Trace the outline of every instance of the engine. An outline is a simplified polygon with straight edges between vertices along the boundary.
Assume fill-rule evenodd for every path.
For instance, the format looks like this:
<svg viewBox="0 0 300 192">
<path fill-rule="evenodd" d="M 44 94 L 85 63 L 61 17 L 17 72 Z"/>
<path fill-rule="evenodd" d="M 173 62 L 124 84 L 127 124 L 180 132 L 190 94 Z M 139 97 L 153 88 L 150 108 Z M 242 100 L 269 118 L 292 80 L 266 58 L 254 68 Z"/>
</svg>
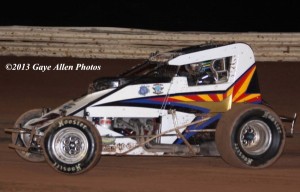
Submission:
<svg viewBox="0 0 300 192">
<path fill-rule="evenodd" d="M 93 122 L 102 126 L 108 128 L 125 136 L 125 137 L 129 137 L 134 138 L 138 141 L 143 137 L 152 136 L 156 134 L 159 128 L 157 121 L 157 119 L 145 118 L 116 118 L 96 117 L 98 118 L 93 118 Z"/>
<path fill-rule="evenodd" d="M 150 152 L 163 152 L 166 154 L 181 154 L 190 153 L 190 149 L 187 146 L 178 144 L 161 144 L 159 136 L 157 139 L 151 141 L 144 144 L 147 139 L 151 138 L 156 135 L 157 135 L 161 132 L 160 127 L 160 123 L 159 118 L 112 118 L 96 117 L 98 118 L 93 118 L 93 122 L 102 126 L 110 129 L 121 134 L 125 137 L 128 137 L 136 140 L 138 144 L 142 144 L 144 149 Z M 192 146 L 193 150 L 197 153 L 201 152 L 199 146 Z"/>
</svg>

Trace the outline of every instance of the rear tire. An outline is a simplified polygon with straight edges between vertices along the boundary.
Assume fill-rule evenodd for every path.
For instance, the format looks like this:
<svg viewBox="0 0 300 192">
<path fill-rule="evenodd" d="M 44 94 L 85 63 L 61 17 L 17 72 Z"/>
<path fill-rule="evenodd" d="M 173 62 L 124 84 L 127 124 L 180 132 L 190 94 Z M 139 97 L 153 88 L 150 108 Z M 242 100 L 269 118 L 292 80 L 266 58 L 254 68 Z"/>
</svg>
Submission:
<svg viewBox="0 0 300 192">
<path fill-rule="evenodd" d="M 101 137 L 98 131 L 95 126 L 84 118 L 76 117 L 64 117 L 59 119 L 55 122 L 47 129 L 43 142 L 44 153 L 47 161 L 55 170 L 61 173 L 70 174 L 79 174 L 87 171 L 96 165 L 101 157 L 102 145 Z"/>
<path fill-rule="evenodd" d="M 216 140 L 217 148 L 224 161 L 233 166 L 245 168 L 264 168 L 273 164 L 280 156 L 283 150 L 285 143 L 285 131 L 279 117 L 269 108 L 263 105 L 245 104 L 238 104 L 232 107 L 232 109 L 225 113 L 223 115 L 217 126 L 216 135 Z"/>
</svg>

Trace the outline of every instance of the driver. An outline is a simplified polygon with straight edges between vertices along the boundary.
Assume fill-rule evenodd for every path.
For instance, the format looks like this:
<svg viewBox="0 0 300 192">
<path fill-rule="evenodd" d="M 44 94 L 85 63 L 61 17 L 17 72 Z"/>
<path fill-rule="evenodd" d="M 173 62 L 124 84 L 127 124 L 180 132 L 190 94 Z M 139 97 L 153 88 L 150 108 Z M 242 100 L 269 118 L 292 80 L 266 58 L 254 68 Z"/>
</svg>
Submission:
<svg viewBox="0 0 300 192">
<path fill-rule="evenodd" d="M 187 65 L 185 67 L 188 72 L 188 79 L 189 85 L 203 85 L 212 84 L 216 81 L 215 80 L 212 73 L 210 68 L 211 62 L 212 61 L 206 61 L 208 62 L 195 63 Z"/>
</svg>

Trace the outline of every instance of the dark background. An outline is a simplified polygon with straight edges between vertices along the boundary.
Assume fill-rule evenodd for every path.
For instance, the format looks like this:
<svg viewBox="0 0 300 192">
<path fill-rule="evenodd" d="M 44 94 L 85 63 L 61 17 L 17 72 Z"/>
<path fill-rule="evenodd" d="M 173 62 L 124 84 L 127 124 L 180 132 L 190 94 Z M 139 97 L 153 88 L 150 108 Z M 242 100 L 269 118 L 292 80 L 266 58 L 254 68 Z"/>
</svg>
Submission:
<svg viewBox="0 0 300 192">
<path fill-rule="evenodd" d="M 218 1 L 214 0 L 198 1 L 197 0 L 191 1 L 148 1 L 136 0 L 132 1 L 128 0 L 118 1 L 111 0 L 94 2 L 86 1 L 71 1 L 65 2 L 45 1 L 27 2 L 10 1 L 1 5 L 0 12 L 0 25 L 19 25 L 42 26 L 86 26 L 109 27 L 124 27 L 148 29 L 179 31 L 192 31 L 257 32 L 299 32 L 299 17 L 300 9 L 296 0 L 273 1 L 255 1 L 251 0 L 231 1 Z"/>
</svg>

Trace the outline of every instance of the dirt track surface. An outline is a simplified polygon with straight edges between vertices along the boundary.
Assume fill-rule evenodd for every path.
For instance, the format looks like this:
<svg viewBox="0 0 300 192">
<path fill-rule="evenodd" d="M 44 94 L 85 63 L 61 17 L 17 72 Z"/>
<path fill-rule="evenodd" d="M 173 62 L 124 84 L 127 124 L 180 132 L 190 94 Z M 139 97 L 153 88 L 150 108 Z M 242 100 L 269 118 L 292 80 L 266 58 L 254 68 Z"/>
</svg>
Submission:
<svg viewBox="0 0 300 192">
<path fill-rule="evenodd" d="M 100 76 L 114 75 L 141 61 L 131 60 L 94 60 L 58 58 L 0 57 L 0 65 L 0 153 L 0 191 L 70 191 L 74 192 L 79 191 L 168 191 L 277 191 L 299 191 L 300 185 L 300 135 L 296 134 L 294 138 L 288 138 L 284 154 L 272 167 L 260 170 L 250 170 L 233 168 L 224 163 L 221 158 L 212 157 L 198 158 L 188 158 L 170 157 L 166 158 L 152 157 L 102 157 L 98 165 L 85 174 L 76 176 L 67 176 L 56 172 L 45 163 L 30 163 L 19 158 L 15 152 L 7 147 L 9 140 L 8 135 L 4 133 L 3 128 L 11 126 L 20 114 L 30 109 L 44 106 L 53 108 L 86 92 L 88 83 Z M 263 96 L 274 108 L 279 114 L 291 114 L 295 112 L 300 112 L 300 90 L 299 85 L 300 79 L 299 75 L 300 67 L 299 63 L 258 63 L 258 70 Z M 102 66 L 101 71 L 49 71 L 43 73 L 39 71 L 7 71 L 4 66 L 8 63 L 38 63 L 46 65 L 55 65 L 59 63 L 74 65 L 78 63 L 93 64 L 98 64 Z M 296 132 L 300 132 L 299 120 L 296 124 Z"/>
</svg>

